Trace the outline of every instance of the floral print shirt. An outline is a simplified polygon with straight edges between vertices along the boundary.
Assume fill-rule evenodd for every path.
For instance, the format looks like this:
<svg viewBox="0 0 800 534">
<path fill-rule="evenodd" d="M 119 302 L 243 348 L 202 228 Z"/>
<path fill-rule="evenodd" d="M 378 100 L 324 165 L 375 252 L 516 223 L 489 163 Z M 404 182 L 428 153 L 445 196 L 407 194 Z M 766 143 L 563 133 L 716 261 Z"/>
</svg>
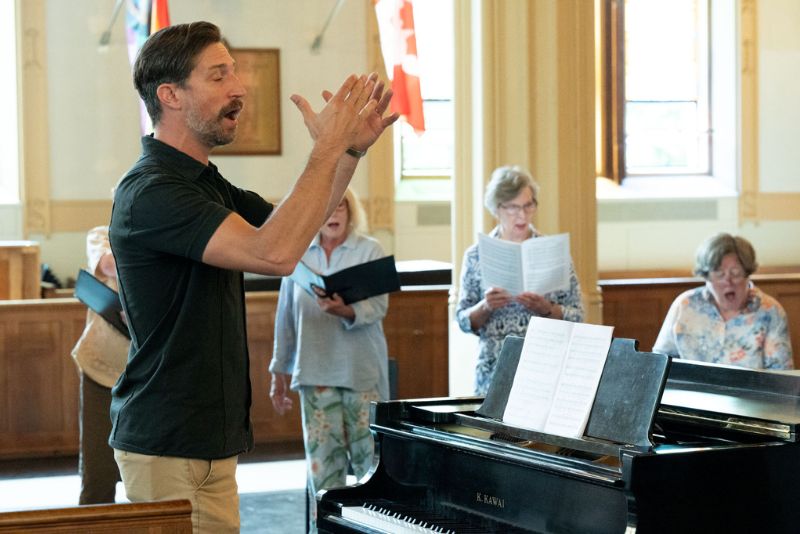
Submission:
<svg viewBox="0 0 800 534">
<path fill-rule="evenodd" d="M 777 301 L 751 284 L 743 312 L 727 321 L 722 317 L 709 290 L 704 286 L 687 291 L 678 296 L 671 306 L 652 351 L 676 356 L 686 359 L 758 369 L 793 369 L 792 351 L 786 313 Z"/>
<path fill-rule="evenodd" d="M 524 337 L 533 313 L 519 303 L 513 302 L 502 308 L 494 310 L 487 322 L 476 332 L 472 331 L 469 315 L 469 309 L 483 299 L 486 289 L 482 282 L 478 247 L 476 243 L 465 252 L 461 274 L 460 292 L 456 310 L 456 316 L 459 326 L 464 332 L 473 333 L 479 336 L 479 353 L 475 378 L 475 395 L 486 395 L 505 337 L 509 335 Z M 542 296 L 562 307 L 564 321 L 582 322 L 584 313 L 581 298 L 580 286 L 573 266 L 570 266 L 570 286 L 568 290 L 548 293 Z M 499 237 L 499 227 L 493 230 L 489 235 L 493 237 Z M 541 237 L 540 233 L 531 227 L 534 237 Z"/>
</svg>

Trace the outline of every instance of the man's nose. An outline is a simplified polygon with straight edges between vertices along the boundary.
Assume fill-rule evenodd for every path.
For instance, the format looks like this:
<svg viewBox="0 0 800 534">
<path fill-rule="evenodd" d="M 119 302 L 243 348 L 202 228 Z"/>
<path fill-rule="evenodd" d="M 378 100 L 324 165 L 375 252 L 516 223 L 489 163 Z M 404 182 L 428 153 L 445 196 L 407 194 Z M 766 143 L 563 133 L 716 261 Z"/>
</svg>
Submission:
<svg viewBox="0 0 800 534">
<path fill-rule="evenodd" d="M 244 85 L 241 81 L 238 75 L 234 75 L 233 78 L 232 96 L 239 98 L 245 97 L 247 91 Z"/>
</svg>

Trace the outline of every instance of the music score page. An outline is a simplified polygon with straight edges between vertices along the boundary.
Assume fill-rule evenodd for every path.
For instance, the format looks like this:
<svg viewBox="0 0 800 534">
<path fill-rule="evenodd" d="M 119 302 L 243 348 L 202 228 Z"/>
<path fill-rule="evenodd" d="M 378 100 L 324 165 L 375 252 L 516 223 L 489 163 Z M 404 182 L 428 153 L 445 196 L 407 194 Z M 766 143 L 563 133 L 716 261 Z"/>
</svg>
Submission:
<svg viewBox="0 0 800 534">
<path fill-rule="evenodd" d="M 497 287 L 505 289 L 513 295 L 517 295 L 523 292 L 530 292 L 540 294 L 569 289 L 569 283 L 571 259 L 569 248 L 569 233 L 531 238 L 521 243 L 517 243 L 479 234 L 478 243 L 482 279 L 485 287 Z"/>
<path fill-rule="evenodd" d="M 506 424 L 545 433 L 567 437 L 578 438 L 582 436 L 586 426 L 611 343 L 613 327 L 533 317 L 527 330 L 517 370 L 512 385 L 503 419 Z"/>
</svg>

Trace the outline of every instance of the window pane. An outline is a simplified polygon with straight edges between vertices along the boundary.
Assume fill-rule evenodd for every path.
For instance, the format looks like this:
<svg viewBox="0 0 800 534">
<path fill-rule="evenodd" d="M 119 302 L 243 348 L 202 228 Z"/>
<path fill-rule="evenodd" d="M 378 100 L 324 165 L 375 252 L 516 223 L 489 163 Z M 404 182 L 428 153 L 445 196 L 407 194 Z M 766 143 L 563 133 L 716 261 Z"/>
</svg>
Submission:
<svg viewBox="0 0 800 534">
<path fill-rule="evenodd" d="M 698 111 L 696 102 L 626 102 L 626 155 L 628 168 L 635 168 L 641 173 L 663 172 L 670 169 L 674 172 L 684 172 L 689 169 L 698 169 L 706 163 L 702 159 L 703 147 L 708 144 L 707 136 L 698 134 L 695 122 Z"/>
<path fill-rule="evenodd" d="M 402 120 L 397 127 L 399 147 L 400 177 L 442 176 L 451 177 L 454 160 L 454 129 L 453 96 L 454 92 L 453 9 L 453 0 L 424 0 L 413 4 L 424 114 L 426 130 L 420 137 Z"/>
<path fill-rule="evenodd" d="M 450 176 L 452 171 L 454 154 L 453 125 L 454 121 L 452 101 L 425 101 L 423 105 L 426 124 L 426 132 L 419 137 L 407 124 L 402 124 L 402 145 L 401 149 L 403 165 L 403 176 L 421 176 L 441 175 Z"/>
<path fill-rule="evenodd" d="M 626 0 L 625 7 L 625 78 L 626 99 L 631 100 L 696 100 L 698 96 L 698 79 L 700 62 L 698 47 L 698 33 L 697 0 Z"/>
<path fill-rule="evenodd" d="M 708 7 L 707 0 L 625 0 L 625 154 L 626 174 L 690 173 L 705 174 L 710 172 L 709 158 L 710 124 L 709 112 Z"/>
<path fill-rule="evenodd" d="M 453 93 L 454 68 L 453 59 L 453 17 L 452 0 L 426 0 L 413 2 L 414 17 L 418 54 L 418 62 L 421 78 L 421 87 L 423 99 L 428 100 L 452 99 Z"/>
</svg>

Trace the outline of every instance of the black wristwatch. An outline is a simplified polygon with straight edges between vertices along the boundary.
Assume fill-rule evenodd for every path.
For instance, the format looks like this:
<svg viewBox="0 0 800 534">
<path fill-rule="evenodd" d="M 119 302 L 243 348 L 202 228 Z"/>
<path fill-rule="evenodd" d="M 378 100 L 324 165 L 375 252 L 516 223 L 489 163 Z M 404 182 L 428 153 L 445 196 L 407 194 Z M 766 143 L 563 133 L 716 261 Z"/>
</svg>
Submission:
<svg viewBox="0 0 800 534">
<path fill-rule="evenodd" d="M 346 153 L 358 159 L 362 157 L 367 154 L 367 150 L 358 150 L 352 147 L 349 147 L 346 151 Z"/>
</svg>

